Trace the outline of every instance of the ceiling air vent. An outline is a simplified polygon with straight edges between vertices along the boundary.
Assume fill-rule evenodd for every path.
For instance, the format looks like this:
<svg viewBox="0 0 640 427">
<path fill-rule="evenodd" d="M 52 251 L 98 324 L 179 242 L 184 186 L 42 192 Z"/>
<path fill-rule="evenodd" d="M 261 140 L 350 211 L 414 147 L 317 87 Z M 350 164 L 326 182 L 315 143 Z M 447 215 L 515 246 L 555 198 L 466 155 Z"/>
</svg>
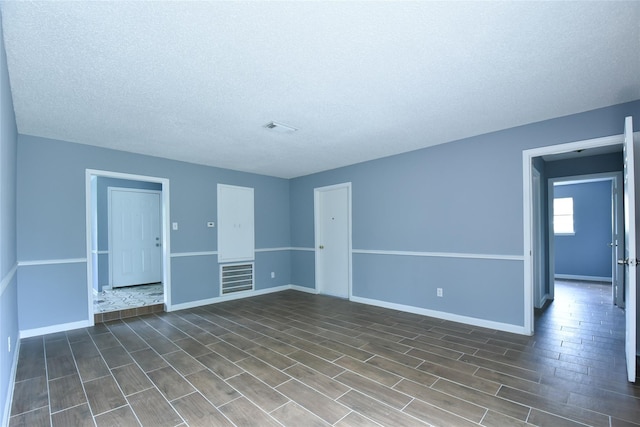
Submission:
<svg viewBox="0 0 640 427">
<path fill-rule="evenodd" d="M 298 129 L 284 124 L 272 121 L 262 126 L 265 128 L 270 130 L 274 132 L 283 133 L 292 133 L 298 130 Z"/>
</svg>

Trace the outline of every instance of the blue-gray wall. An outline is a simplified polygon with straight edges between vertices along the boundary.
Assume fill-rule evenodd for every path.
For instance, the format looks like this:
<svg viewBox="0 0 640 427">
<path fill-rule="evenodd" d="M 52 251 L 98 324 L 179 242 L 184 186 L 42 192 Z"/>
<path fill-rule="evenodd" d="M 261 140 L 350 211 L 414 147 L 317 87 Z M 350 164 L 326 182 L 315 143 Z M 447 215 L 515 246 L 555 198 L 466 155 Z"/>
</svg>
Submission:
<svg viewBox="0 0 640 427">
<path fill-rule="evenodd" d="M 621 172 L 623 169 L 623 156 L 621 150 L 620 152 L 568 159 L 551 161 L 545 162 L 546 178 L 550 179 L 552 178 L 571 177 L 576 176 L 612 172 Z"/>
<path fill-rule="evenodd" d="M 88 320 L 88 304 L 85 195 L 85 169 L 92 169 L 164 178 L 170 181 L 170 221 L 179 223 L 179 230 L 171 232 L 171 294 L 172 304 L 192 303 L 219 296 L 218 257 L 209 253 L 217 250 L 217 228 L 206 228 L 206 221 L 216 221 L 216 194 L 218 182 L 255 188 L 256 236 L 256 249 L 275 249 L 256 253 L 256 289 L 262 289 L 291 284 L 290 273 L 289 180 L 233 171 L 31 136 L 18 135 L 18 228 L 19 287 L 18 298 L 20 330 L 30 330 Z M 276 278 L 271 280 L 270 271 L 276 272 Z"/>
<path fill-rule="evenodd" d="M 640 101 L 634 102 L 528 125 L 298 178 L 291 180 L 291 202 L 292 246 L 300 248 L 314 248 L 313 209 L 313 188 L 352 181 L 353 250 L 353 295 L 358 297 L 517 326 L 524 326 L 523 241 L 523 190 L 522 151 L 526 149 L 621 134 L 625 115 L 634 115 L 637 130 L 640 123 Z M 292 272 L 297 284 L 308 286 L 314 283 L 314 271 L 301 266 L 313 265 L 314 252 L 298 250 Z M 417 252 L 427 256 L 364 253 L 367 251 L 388 251 Z M 444 287 L 444 298 L 436 298 L 436 287 Z M 446 256 L 428 256 L 432 252 Z M 458 258 L 461 253 L 472 256 Z"/>
<path fill-rule="evenodd" d="M 611 279 L 612 267 L 612 257 L 610 244 L 612 240 L 612 181 L 600 181 L 563 185 L 555 185 L 554 190 L 554 198 L 572 197 L 574 206 L 574 235 L 555 235 L 555 273 L 560 275 L 579 276 L 586 276 L 596 278 L 606 278 Z"/>
<path fill-rule="evenodd" d="M 0 424 L 6 423 L 8 416 L 8 398 L 12 384 L 12 369 L 15 357 L 19 330 L 18 325 L 17 280 L 17 260 L 16 247 L 17 243 L 16 224 L 16 156 L 17 134 L 16 123 L 9 81 L 0 15 L 0 284 L 0 416 Z M 8 348 L 8 340 L 11 340 L 11 352 Z"/>
<path fill-rule="evenodd" d="M 97 292 L 101 292 L 103 287 L 109 285 L 109 238 L 108 219 L 109 215 L 108 208 L 108 187 L 130 188 L 137 189 L 161 191 L 163 186 L 159 183 L 155 182 L 134 181 L 130 180 L 105 177 L 97 177 L 96 188 L 97 236 L 97 280 L 94 286 Z"/>
</svg>

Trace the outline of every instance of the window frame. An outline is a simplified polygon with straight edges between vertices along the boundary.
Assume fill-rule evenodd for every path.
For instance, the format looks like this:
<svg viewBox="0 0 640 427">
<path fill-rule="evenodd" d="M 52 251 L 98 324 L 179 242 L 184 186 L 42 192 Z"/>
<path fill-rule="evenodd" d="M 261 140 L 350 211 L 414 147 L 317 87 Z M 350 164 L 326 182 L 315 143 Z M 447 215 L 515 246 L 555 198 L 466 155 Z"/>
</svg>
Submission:
<svg viewBox="0 0 640 427">
<path fill-rule="evenodd" d="M 574 197 L 557 197 L 553 196 L 553 231 L 555 236 L 572 236 L 576 234 L 575 229 L 575 220 Z M 556 229 L 557 221 L 558 217 L 565 218 L 570 218 L 571 222 L 571 231 L 567 231 L 565 230 L 559 231 Z M 559 200 L 570 200 L 570 213 L 557 213 L 558 209 L 555 202 Z"/>
</svg>

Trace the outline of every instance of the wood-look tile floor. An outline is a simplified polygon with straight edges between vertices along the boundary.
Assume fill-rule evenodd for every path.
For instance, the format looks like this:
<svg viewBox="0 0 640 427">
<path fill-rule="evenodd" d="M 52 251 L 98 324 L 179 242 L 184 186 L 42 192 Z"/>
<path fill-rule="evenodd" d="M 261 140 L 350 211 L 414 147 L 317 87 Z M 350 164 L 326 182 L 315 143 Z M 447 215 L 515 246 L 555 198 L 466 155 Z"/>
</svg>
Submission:
<svg viewBox="0 0 640 427">
<path fill-rule="evenodd" d="M 557 283 L 555 301 L 543 312 L 536 314 L 536 335 L 528 337 L 458 324 L 452 322 L 293 291 L 288 291 L 181 311 L 125 319 L 88 328 L 22 340 L 9 426 L 214 426 L 365 426 L 372 425 L 395 426 L 432 425 L 445 426 L 630 426 L 640 422 L 640 388 L 626 382 L 624 356 L 624 311 L 610 304 L 610 286 L 579 283 Z"/>
</svg>

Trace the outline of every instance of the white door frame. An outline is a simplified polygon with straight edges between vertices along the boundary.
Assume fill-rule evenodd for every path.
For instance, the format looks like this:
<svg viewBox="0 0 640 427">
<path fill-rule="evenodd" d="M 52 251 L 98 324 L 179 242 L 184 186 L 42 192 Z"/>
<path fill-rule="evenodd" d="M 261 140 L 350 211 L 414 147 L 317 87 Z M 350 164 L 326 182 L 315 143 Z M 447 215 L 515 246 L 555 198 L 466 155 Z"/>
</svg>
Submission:
<svg viewBox="0 0 640 427">
<path fill-rule="evenodd" d="M 532 197 L 532 212 L 535 229 L 535 231 L 532 235 L 532 246 L 534 254 L 533 284 L 534 288 L 534 308 L 542 308 L 549 297 L 548 293 L 544 292 L 544 273 L 546 264 L 543 255 L 543 244 L 544 240 L 542 231 L 544 220 L 542 196 L 542 184 L 540 172 L 535 168 L 532 169 L 533 178 Z"/>
<path fill-rule="evenodd" d="M 162 191 L 144 189 L 121 187 L 107 187 L 108 197 L 108 238 L 109 258 L 108 256 L 109 266 L 109 285 L 113 290 L 114 286 L 113 281 L 114 271 L 112 251 L 113 249 L 113 238 L 114 240 L 112 224 L 113 219 L 112 214 L 112 192 L 114 191 L 131 192 L 153 194 L 159 195 L 160 209 L 158 213 L 159 217 L 159 221 L 158 225 L 160 229 L 160 234 L 162 234 L 162 211 L 161 207 L 162 201 Z M 163 257 L 161 253 L 159 257 Z"/>
<path fill-rule="evenodd" d="M 160 183 L 162 187 L 161 205 L 162 255 L 162 275 L 164 302 L 167 311 L 171 311 L 171 274 L 170 251 L 170 190 L 169 179 L 158 177 L 154 177 L 108 171 L 89 169 L 85 170 L 86 230 L 87 266 L 88 314 L 88 322 L 90 326 L 94 326 L 93 293 L 94 267 L 93 262 L 93 245 L 97 238 L 94 232 L 93 221 L 94 213 L 95 215 L 93 204 L 94 191 L 92 187 L 92 178 L 99 177 L 104 177 L 147 182 Z"/>
<path fill-rule="evenodd" d="M 533 276 L 534 262 L 533 258 L 534 254 L 532 245 L 535 228 L 533 221 L 533 172 L 533 158 L 542 156 L 558 154 L 593 148 L 623 144 L 624 136 L 620 134 L 611 136 L 542 147 L 533 149 L 523 150 L 523 235 L 524 239 L 523 252 L 525 260 L 524 265 L 524 309 L 523 330 L 525 334 L 533 335 L 534 331 Z"/>
<path fill-rule="evenodd" d="M 347 182 L 339 184 L 322 187 L 314 188 L 314 242 L 315 264 L 315 284 L 316 292 L 320 292 L 321 281 L 319 279 L 318 269 L 319 261 L 319 255 L 318 248 L 319 244 L 318 240 L 320 227 L 319 221 L 320 215 L 319 197 L 321 192 L 343 188 L 347 188 L 347 196 L 348 200 L 347 204 L 348 216 L 348 274 L 348 299 L 352 299 L 352 259 L 353 255 L 352 246 L 352 193 L 351 182 Z"/>
</svg>

